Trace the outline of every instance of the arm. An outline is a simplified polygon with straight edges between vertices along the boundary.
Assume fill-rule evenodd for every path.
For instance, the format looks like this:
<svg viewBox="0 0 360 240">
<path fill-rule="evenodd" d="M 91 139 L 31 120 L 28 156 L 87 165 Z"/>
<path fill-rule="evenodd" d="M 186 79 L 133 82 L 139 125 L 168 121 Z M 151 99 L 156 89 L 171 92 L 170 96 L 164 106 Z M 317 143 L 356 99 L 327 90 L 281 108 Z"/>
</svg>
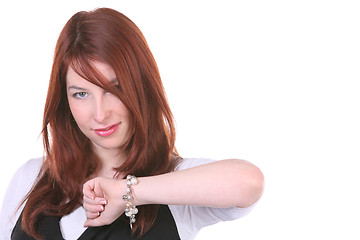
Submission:
<svg viewBox="0 0 360 240">
<path fill-rule="evenodd" d="M 135 202 L 136 205 L 151 204 L 186 205 L 193 205 L 213 207 L 231 207 L 235 206 L 242 207 L 248 207 L 258 200 L 261 195 L 263 186 L 263 177 L 259 169 L 253 165 L 245 161 L 239 160 L 223 160 L 180 171 L 170 173 L 151 177 L 139 178 L 139 184 L 133 187 Z"/>
<path fill-rule="evenodd" d="M 180 171 L 149 177 L 138 178 L 138 184 L 133 186 L 134 205 L 155 204 L 182 205 L 193 205 L 213 207 L 247 207 L 251 205 L 259 199 L 263 190 L 263 176 L 260 170 L 255 166 L 248 162 L 241 160 L 223 160 Z M 118 180 L 102 178 L 95 178 L 84 184 L 84 193 L 85 197 L 84 206 L 87 212 L 88 220 L 85 225 L 90 226 L 97 226 L 111 223 L 124 212 L 125 204 L 121 197 L 124 194 L 126 186 L 125 180 Z M 106 199 L 107 203 L 104 209 L 99 205 L 99 201 Z M 99 218 L 98 212 L 102 212 Z"/>
</svg>

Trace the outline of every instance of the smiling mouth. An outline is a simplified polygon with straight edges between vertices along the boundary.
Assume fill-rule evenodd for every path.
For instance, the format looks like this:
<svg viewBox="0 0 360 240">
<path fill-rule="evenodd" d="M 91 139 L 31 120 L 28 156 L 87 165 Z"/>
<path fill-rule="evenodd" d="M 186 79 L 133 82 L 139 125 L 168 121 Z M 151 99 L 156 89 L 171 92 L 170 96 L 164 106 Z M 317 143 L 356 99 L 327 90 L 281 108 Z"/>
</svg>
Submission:
<svg viewBox="0 0 360 240">
<path fill-rule="evenodd" d="M 110 127 L 103 129 L 103 131 L 106 131 L 112 128 L 114 126 L 110 126 Z"/>
<path fill-rule="evenodd" d="M 113 134 L 117 129 L 120 123 L 119 123 L 117 124 L 116 124 L 109 126 L 105 128 L 98 129 L 94 129 L 95 133 L 100 136 L 103 137 L 109 136 Z"/>
</svg>

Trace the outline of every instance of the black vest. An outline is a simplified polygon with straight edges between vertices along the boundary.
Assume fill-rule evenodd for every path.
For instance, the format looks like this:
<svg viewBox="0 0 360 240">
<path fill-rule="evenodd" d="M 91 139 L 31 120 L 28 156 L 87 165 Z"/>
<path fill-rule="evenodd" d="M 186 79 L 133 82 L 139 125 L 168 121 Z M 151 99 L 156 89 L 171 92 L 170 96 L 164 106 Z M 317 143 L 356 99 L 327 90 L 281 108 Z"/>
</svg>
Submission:
<svg viewBox="0 0 360 240">
<path fill-rule="evenodd" d="M 129 224 L 126 220 L 126 222 L 119 218 L 111 224 L 109 225 L 98 227 L 88 227 L 78 239 L 79 240 L 135 240 L 133 239 L 142 240 L 180 240 L 175 221 L 167 205 L 160 205 L 157 217 L 153 225 L 149 231 L 139 238 L 132 236 Z M 60 217 L 46 216 L 39 221 L 38 230 L 45 240 L 63 240 L 59 225 Z M 21 222 L 22 216 L 21 214 L 14 228 L 11 236 L 11 240 L 35 240 L 26 234 L 21 227 Z"/>
</svg>

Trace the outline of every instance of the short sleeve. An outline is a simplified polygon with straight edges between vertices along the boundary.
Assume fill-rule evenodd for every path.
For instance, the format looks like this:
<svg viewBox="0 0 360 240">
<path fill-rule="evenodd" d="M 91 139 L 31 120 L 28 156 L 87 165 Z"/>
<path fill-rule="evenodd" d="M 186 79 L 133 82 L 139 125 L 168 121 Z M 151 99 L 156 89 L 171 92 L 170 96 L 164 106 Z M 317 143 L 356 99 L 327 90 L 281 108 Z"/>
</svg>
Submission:
<svg viewBox="0 0 360 240">
<path fill-rule="evenodd" d="M 172 205 L 169 206 L 170 209 L 176 222 L 181 239 L 186 240 L 192 240 L 200 230 L 201 228 L 223 221 L 229 221 L 237 219 L 245 216 L 254 208 L 255 204 L 251 206 L 246 208 L 230 207 L 232 208 L 218 208 L 204 207 L 194 206 Z M 175 171 L 183 170 L 186 169 L 213 162 L 216 160 L 206 159 L 183 159 L 176 168 Z"/>
<path fill-rule="evenodd" d="M 22 210 L 22 206 L 20 204 L 26 195 L 32 187 L 39 173 L 42 162 L 42 158 L 35 159 L 31 159 L 16 171 L 9 185 L 3 201 L 3 204 L 0 215 L 0 240 L 6 240 L 10 239 L 11 233 L 14 226 Z"/>
</svg>

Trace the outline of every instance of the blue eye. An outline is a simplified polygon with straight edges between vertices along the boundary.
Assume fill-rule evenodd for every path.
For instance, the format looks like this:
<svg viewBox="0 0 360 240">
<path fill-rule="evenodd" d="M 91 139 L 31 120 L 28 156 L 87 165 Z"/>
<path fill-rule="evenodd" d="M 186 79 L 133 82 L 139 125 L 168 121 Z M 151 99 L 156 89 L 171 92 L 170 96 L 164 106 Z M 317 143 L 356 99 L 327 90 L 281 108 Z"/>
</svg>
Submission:
<svg viewBox="0 0 360 240">
<path fill-rule="evenodd" d="M 73 93 L 73 97 L 81 99 L 82 98 L 86 97 L 87 93 L 85 92 L 78 92 L 74 94 Z"/>
</svg>

